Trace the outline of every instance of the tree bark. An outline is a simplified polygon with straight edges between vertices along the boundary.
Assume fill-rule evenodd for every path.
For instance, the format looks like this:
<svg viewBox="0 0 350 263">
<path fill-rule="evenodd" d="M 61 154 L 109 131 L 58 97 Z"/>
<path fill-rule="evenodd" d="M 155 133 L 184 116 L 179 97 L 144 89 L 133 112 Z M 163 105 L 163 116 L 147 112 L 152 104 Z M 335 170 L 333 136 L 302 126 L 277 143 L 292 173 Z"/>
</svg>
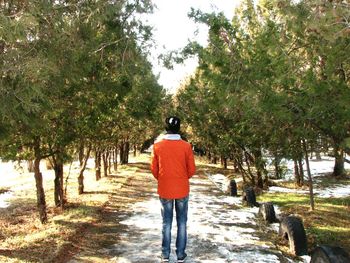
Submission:
<svg viewBox="0 0 350 263">
<path fill-rule="evenodd" d="M 53 169 L 53 166 L 51 161 L 50 158 L 47 158 L 45 161 L 46 169 L 49 170 Z"/>
<path fill-rule="evenodd" d="M 295 181 L 298 186 L 302 186 L 300 173 L 299 170 L 298 162 L 295 158 L 294 161 L 294 171 Z"/>
<path fill-rule="evenodd" d="M 80 167 L 82 167 L 84 162 L 84 147 L 85 149 L 84 144 L 81 140 L 79 147 L 79 151 L 78 155 Z"/>
<path fill-rule="evenodd" d="M 282 177 L 281 169 L 280 165 L 281 159 L 275 152 L 274 161 L 273 160 L 275 171 L 275 176 L 277 179 L 281 179 Z"/>
<path fill-rule="evenodd" d="M 135 145 L 133 147 L 134 149 L 134 151 L 133 154 L 135 158 L 137 155 L 137 146 Z"/>
<path fill-rule="evenodd" d="M 109 150 L 108 155 L 109 156 L 108 159 L 108 174 L 112 174 L 111 167 L 112 169 L 112 162 L 113 150 Z"/>
<path fill-rule="evenodd" d="M 260 149 L 254 151 L 254 160 L 257 173 L 257 186 L 262 189 L 264 188 L 264 181 L 267 181 L 263 179 L 263 175 L 265 174 L 265 165 L 263 160 L 262 159 L 262 154 Z"/>
<path fill-rule="evenodd" d="M 247 172 L 248 178 L 252 184 L 253 185 L 255 186 L 256 184 L 255 178 L 253 174 L 252 175 L 250 160 L 249 154 L 245 151 L 244 153 L 245 157 L 245 161 L 247 165 L 248 174 Z"/>
<path fill-rule="evenodd" d="M 125 157 L 124 162 L 124 164 L 128 164 L 129 159 L 129 155 L 130 145 L 129 141 L 126 141 L 125 145 L 124 154 L 124 159 Z"/>
<path fill-rule="evenodd" d="M 211 159 L 211 153 L 212 152 L 208 151 L 207 158 L 210 163 L 211 161 L 212 157 Z"/>
<path fill-rule="evenodd" d="M 118 167 L 118 143 L 116 143 L 114 151 L 114 158 L 113 162 L 114 160 L 113 166 L 114 164 L 114 171 L 117 171 Z"/>
<path fill-rule="evenodd" d="M 119 152 L 120 164 L 124 164 L 124 159 L 125 159 L 124 155 L 125 153 L 124 149 L 125 145 L 124 147 L 124 142 L 121 142 L 119 145 Z"/>
<path fill-rule="evenodd" d="M 54 194 L 55 203 L 56 207 L 61 207 L 63 210 L 65 202 L 64 191 L 63 165 L 63 161 L 59 155 L 57 155 L 55 159 L 54 157 L 54 166 L 55 176 L 54 183 L 55 187 Z"/>
<path fill-rule="evenodd" d="M 96 179 L 97 181 L 101 179 L 101 152 L 98 150 L 96 150 L 95 155 L 95 173 Z"/>
<path fill-rule="evenodd" d="M 333 171 L 333 176 L 336 177 L 340 177 L 345 175 L 344 162 L 344 150 L 340 147 L 340 143 L 336 142 L 335 144 L 334 142 L 334 151 L 335 163 Z"/>
<path fill-rule="evenodd" d="M 307 148 L 306 142 L 303 138 L 303 142 L 302 140 L 304 151 L 306 164 L 308 177 L 309 185 L 310 203 L 310 208 L 312 212 L 315 209 L 314 200 L 313 186 L 313 182 L 311 173 L 310 169 L 308 153 Z"/>
<path fill-rule="evenodd" d="M 227 169 L 228 164 L 227 163 L 227 158 L 223 156 L 221 156 L 221 163 L 224 169 Z"/>
<path fill-rule="evenodd" d="M 322 160 L 320 150 L 317 149 L 315 152 L 316 159 L 317 161 L 321 161 Z"/>
<path fill-rule="evenodd" d="M 243 167 L 243 162 L 242 155 L 234 155 L 233 157 L 239 171 L 241 172 L 244 185 L 246 182 L 246 172 L 244 168 Z"/>
<path fill-rule="evenodd" d="M 30 173 L 34 173 L 34 164 L 33 160 L 28 160 L 27 162 L 28 172 Z"/>
<path fill-rule="evenodd" d="M 123 141 L 119 146 L 120 163 L 123 164 L 127 164 L 128 162 L 129 155 L 130 145 L 129 141 L 125 140 L 127 141 Z"/>
<path fill-rule="evenodd" d="M 301 155 L 298 159 L 299 170 L 300 180 L 300 186 L 304 185 L 304 172 L 302 159 Z"/>
<path fill-rule="evenodd" d="M 42 174 L 40 171 L 40 163 L 41 159 L 40 154 L 40 149 L 39 142 L 37 141 L 34 146 L 35 156 L 33 168 L 34 170 L 34 175 L 36 183 L 37 204 L 37 206 L 39 213 L 39 217 L 42 224 L 47 223 L 47 215 L 46 208 L 45 191 L 44 193 Z"/>
<path fill-rule="evenodd" d="M 234 168 L 234 172 L 237 173 L 239 172 L 239 167 L 237 162 L 235 158 L 234 157 L 233 164 Z"/>
<path fill-rule="evenodd" d="M 88 147 L 88 148 L 82 164 L 80 167 L 80 169 L 78 179 L 78 192 L 79 194 L 83 194 L 84 192 L 84 172 L 86 168 L 88 160 L 90 156 L 91 148 L 91 146 Z"/>
<path fill-rule="evenodd" d="M 109 153 L 108 151 L 104 151 L 104 153 L 102 155 L 104 175 L 106 178 L 108 175 L 108 163 Z"/>
</svg>

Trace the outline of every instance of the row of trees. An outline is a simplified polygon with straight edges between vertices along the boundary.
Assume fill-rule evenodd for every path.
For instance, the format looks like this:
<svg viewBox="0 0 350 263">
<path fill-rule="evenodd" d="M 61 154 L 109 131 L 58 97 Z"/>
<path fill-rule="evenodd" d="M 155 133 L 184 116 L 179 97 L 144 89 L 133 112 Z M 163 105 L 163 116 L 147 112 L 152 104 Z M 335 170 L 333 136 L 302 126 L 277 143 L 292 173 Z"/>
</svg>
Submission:
<svg viewBox="0 0 350 263">
<path fill-rule="evenodd" d="M 153 8 L 149 0 L 95 1 L 57 0 L 53 1 L 1 1 L 0 6 L 0 154 L 2 159 L 21 160 L 32 160 L 34 164 L 34 171 L 37 193 L 37 202 L 41 222 L 47 222 L 46 204 L 40 167 L 40 161 L 45 158 L 50 158 L 55 172 L 55 204 L 63 208 L 66 200 L 63 188 L 63 167 L 66 162 L 78 156 L 81 162 L 81 168 L 79 176 L 79 194 L 84 192 L 84 172 L 89 155 L 94 151 L 96 164 L 96 179 L 101 178 L 101 159 L 107 162 L 110 154 L 116 155 L 119 150 L 122 163 L 127 163 L 130 145 L 139 146 L 147 138 L 156 134 L 160 122 L 160 109 L 165 97 L 165 93 L 152 72 L 152 68 L 146 57 L 151 34 L 149 27 L 141 23 L 137 18 L 140 14 L 151 12 Z"/>
<path fill-rule="evenodd" d="M 299 185 L 303 184 L 303 175 L 302 160 L 309 151 L 332 151 L 331 155 L 335 157 L 334 176 L 344 176 L 345 151 L 349 154 L 350 120 L 350 59 L 350 6 L 348 1 L 330 1 L 326 0 L 308 1 L 275 0 L 271 1 L 262 0 L 256 4 L 251 0 L 245 0 L 235 12 L 232 21 L 228 21 L 223 14 L 209 14 L 194 10 L 189 14 L 196 22 L 203 23 L 209 26 L 208 47 L 203 47 L 193 41 L 182 52 L 182 57 L 196 54 L 199 59 L 199 65 L 195 73 L 176 95 L 177 112 L 190 124 L 188 131 L 193 137 L 194 142 L 212 157 L 221 157 L 225 165 L 228 158 L 233 160 L 235 168 L 242 173 L 245 182 L 260 187 L 267 187 L 266 155 L 270 156 L 274 163 L 276 176 L 280 176 L 281 170 L 280 161 L 285 158 L 294 160 L 296 180 Z"/>
</svg>

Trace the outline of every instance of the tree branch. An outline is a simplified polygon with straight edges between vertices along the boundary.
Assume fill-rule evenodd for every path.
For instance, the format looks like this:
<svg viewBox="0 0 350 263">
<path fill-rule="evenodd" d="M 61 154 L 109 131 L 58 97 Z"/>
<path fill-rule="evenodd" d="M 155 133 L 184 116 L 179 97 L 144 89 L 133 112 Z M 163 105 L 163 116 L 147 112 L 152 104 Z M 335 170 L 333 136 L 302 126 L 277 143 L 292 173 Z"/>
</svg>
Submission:
<svg viewBox="0 0 350 263">
<path fill-rule="evenodd" d="M 119 39 L 109 43 L 105 43 L 103 44 L 96 50 L 93 52 L 95 53 L 99 52 L 103 50 L 107 47 L 114 45 L 118 43 L 124 39 L 126 38 L 122 38 L 120 39 Z"/>
</svg>

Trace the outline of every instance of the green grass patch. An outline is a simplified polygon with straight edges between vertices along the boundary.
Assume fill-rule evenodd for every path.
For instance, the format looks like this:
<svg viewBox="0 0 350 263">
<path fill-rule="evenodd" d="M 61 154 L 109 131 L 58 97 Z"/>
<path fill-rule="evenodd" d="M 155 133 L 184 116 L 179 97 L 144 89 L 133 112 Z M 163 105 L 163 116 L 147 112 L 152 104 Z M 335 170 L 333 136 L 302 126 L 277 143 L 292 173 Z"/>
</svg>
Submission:
<svg viewBox="0 0 350 263">
<path fill-rule="evenodd" d="M 315 246 L 323 244 L 330 245 L 341 246 L 350 252 L 350 197 L 342 198 L 315 198 L 315 210 L 310 212 L 310 201 L 308 195 L 304 195 L 289 193 L 266 193 L 257 197 L 258 201 L 263 202 L 271 202 L 279 207 L 283 215 L 294 214 L 300 216 L 303 220 L 305 229 L 307 233 L 309 246 L 309 250 L 312 250 Z"/>
</svg>

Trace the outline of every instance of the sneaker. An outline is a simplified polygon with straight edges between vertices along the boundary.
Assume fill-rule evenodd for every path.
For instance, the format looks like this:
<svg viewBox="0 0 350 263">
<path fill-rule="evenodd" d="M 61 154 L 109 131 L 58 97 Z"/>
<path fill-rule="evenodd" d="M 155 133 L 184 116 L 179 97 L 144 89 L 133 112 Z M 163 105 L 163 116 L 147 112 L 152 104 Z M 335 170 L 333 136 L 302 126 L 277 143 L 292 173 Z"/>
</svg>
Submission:
<svg viewBox="0 0 350 263">
<path fill-rule="evenodd" d="M 165 258 L 161 257 L 161 263 L 168 263 L 169 262 L 169 258 Z"/>
<path fill-rule="evenodd" d="M 176 261 L 179 263 L 181 263 L 185 262 L 187 256 L 183 257 L 185 258 L 179 259 Z"/>
</svg>

